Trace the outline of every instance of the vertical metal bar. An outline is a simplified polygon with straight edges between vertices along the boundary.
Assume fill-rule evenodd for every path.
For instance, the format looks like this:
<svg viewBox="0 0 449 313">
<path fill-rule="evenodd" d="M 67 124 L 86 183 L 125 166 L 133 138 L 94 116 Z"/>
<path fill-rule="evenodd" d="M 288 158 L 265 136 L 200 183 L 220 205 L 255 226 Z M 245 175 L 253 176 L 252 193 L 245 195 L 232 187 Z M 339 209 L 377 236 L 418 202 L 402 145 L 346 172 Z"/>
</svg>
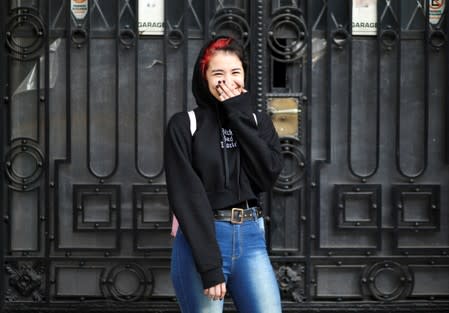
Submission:
<svg viewBox="0 0 449 313">
<path fill-rule="evenodd" d="M 313 81 L 312 77 L 312 43 L 313 31 L 312 10 L 313 6 L 312 1 L 314 0 L 310 0 L 305 3 L 306 20 L 308 32 L 309 33 L 307 45 L 306 80 L 306 96 L 304 99 L 303 107 L 305 114 L 304 120 L 306 121 L 306 136 L 305 140 L 306 156 L 305 169 L 306 173 L 305 182 L 305 194 L 304 199 L 306 220 L 304 224 L 304 230 L 302 239 L 304 243 L 305 263 L 304 283 L 305 297 L 307 302 L 311 301 L 310 283 L 311 277 L 311 269 L 312 265 L 311 260 L 311 241 L 306 239 L 311 237 L 311 211 L 311 196 L 312 190 L 311 190 L 312 156 L 311 142 L 312 134 L 312 127 L 311 113 L 309 113 L 313 104 L 312 99 L 312 85 Z"/>
<path fill-rule="evenodd" d="M 115 67 L 115 125 L 114 143 L 115 149 L 115 160 L 113 168 L 111 172 L 106 176 L 110 177 L 114 175 L 118 170 L 119 158 L 119 133 L 120 129 L 119 124 L 119 60 L 120 38 L 120 0 L 116 0 L 115 2 L 117 13 L 117 21 L 115 26 L 116 28 L 116 35 L 115 44 L 116 44 Z M 119 245 L 116 246 L 119 247 Z"/>
<path fill-rule="evenodd" d="M 87 75 L 86 80 L 85 88 L 86 88 L 86 143 L 86 166 L 91 174 L 95 177 L 96 175 L 90 166 L 91 162 L 90 158 L 91 156 L 91 121 L 90 117 L 91 113 L 90 111 L 91 105 L 91 97 L 90 93 L 91 77 L 90 72 L 91 74 L 91 47 L 92 33 L 91 29 L 92 9 L 92 0 L 88 0 L 88 8 L 86 25 L 87 29 L 87 34 L 88 34 L 86 51 L 87 55 L 86 74 Z"/>
<path fill-rule="evenodd" d="M 400 137 L 399 139 L 400 123 L 400 116 L 401 82 L 401 62 L 402 40 L 402 0 L 398 0 L 398 23 L 399 27 L 398 32 L 398 44 L 396 56 L 397 71 L 396 74 L 396 127 L 395 153 L 396 163 L 398 170 L 400 169 L 399 158 L 399 145 Z M 399 226 L 397 220 L 397 210 L 393 209 L 394 214 L 393 217 L 394 218 L 393 225 L 393 242 L 397 245 L 393 249 L 398 251 L 399 239 Z"/>
<path fill-rule="evenodd" d="M 137 251 L 137 210 L 135 190 L 134 188 L 131 188 L 132 194 L 131 192 L 132 214 L 132 230 L 133 252 Z M 135 12 L 135 21 L 132 26 L 133 30 L 136 35 L 136 42 L 133 48 L 137 51 L 139 40 L 139 17 L 138 13 L 139 9 L 139 1 L 136 1 L 134 6 Z M 121 27 L 120 14 L 120 5 L 118 5 L 119 16 L 118 19 L 118 26 L 119 24 L 118 30 L 120 31 Z M 134 82 L 135 86 L 138 83 L 136 79 Z M 117 59 L 118 57 L 118 50 L 117 52 Z M 166 21 L 165 17 L 163 21 Z M 121 79 L 117 79 L 118 82 Z M 117 93 L 117 99 L 119 96 Z M 136 55 L 134 52 L 134 57 Z M 134 87 L 135 91 L 137 89 Z M 135 114 L 136 118 L 138 116 Z"/>
<path fill-rule="evenodd" d="M 352 142 L 352 90 L 353 68 L 352 63 L 353 65 L 353 55 L 352 51 L 353 47 L 352 24 L 352 20 L 349 24 L 349 33 L 347 46 L 348 48 L 348 56 L 349 60 L 348 65 L 348 86 L 347 99 L 348 103 L 347 124 L 347 143 L 346 156 L 347 160 L 348 168 L 352 175 L 358 176 L 354 171 L 351 164 Z M 349 18 L 352 19 L 352 15 L 352 11 L 353 1 L 351 0 L 349 6 L 350 7 L 349 11 Z"/>
<path fill-rule="evenodd" d="M 264 66 L 266 58 L 266 40 L 265 33 L 264 14 L 263 16 L 264 11 L 268 10 L 267 6 L 264 7 L 264 1 L 260 0 L 255 1 L 251 1 L 250 12 L 251 12 L 250 16 L 251 22 L 254 27 L 252 27 L 253 30 L 252 35 L 253 39 L 250 43 L 250 55 L 252 56 L 250 59 L 250 73 L 251 77 L 250 82 L 250 88 L 256 101 L 255 106 L 258 111 L 266 111 L 266 95 L 265 97 L 266 89 L 266 79 L 264 73 Z"/>
<path fill-rule="evenodd" d="M 137 28 L 137 37 L 135 46 L 134 57 L 134 115 L 134 162 L 135 162 L 134 166 L 137 173 L 140 173 L 138 167 L 138 102 L 139 98 L 138 96 L 139 90 L 138 77 L 139 79 L 138 69 L 139 51 L 140 35 Z M 139 19 L 139 3 L 140 2 L 136 1 L 135 11 L 135 15 L 137 20 Z"/>
<path fill-rule="evenodd" d="M 331 132 L 330 128 L 331 122 L 331 110 L 332 88 L 332 83 L 331 79 L 332 75 L 332 66 L 331 68 L 333 50 L 332 33 L 331 27 L 332 23 L 330 6 L 328 1 L 325 2 L 326 10 L 326 47 L 327 51 L 326 55 L 327 67 L 325 72 L 326 78 L 326 116 L 325 120 L 326 146 L 326 157 L 323 162 L 330 165 L 331 159 Z M 311 188 L 314 188 L 315 194 L 315 228 L 315 234 L 311 234 L 310 238 L 315 240 L 315 247 L 320 248 L 320 225 L 321 207 L 320 190 L 321 182 L 319 173 L 323 164 L 318 160 L 315 165 L 316 181 L 311 183 Z M 312 275 L 310 275 L 310 276 L 312 280 Z"/>
<path fill-rule="evenodd" d="M 333 48 L 331 33 L 331 24 L 332 26 L 331 15 L 328 0 L 325 1 L 326 8 L 326 50 L 327 48 L 326 59 L 327 63 L 326 74 L 327 78 L 326 83 L 326 121 L 325 129 L 326 137 L 325 135 L 326 147 L 326 155 L 325 162 L 330 164 L 331 158 L 331 131 L 330 127 L 331 121 L 331 110 L 332 88 L 332 80 L 331 82 L 332 72 L 331 66 L 332 60 L 332 46 Z"/>
<path fill-rule="evenodd" d="M 184 68 L 183 90 L 184 90 L 182 110 L 186 111 L 188 107 L 188 97 L 189 91 L 187 87 L 188 85 L 188 63 L 189 65 L 188 59 L 189 55 L 188 51 L 189 41 L 189 32 L 188 28 L 189 26 L 188 19 L 189 15 L 188 10 L 188 1 L 190 0 L 184 0 L 183 3 L 183 14 L 184 18 L 182 20 L 182 27 L 184 35 L 185 41 L 183 53 L 184 60 L 183 64 Z"/>
<path fill-rule="evenodd" d="M 71 55 L 71 35 L 72 31 L 71 22 L 71 14 L 70 1 L 65 1 L 67 6 L 65 23 L 67 31 L 66 32 L 66 63 L 65 61 L 66 67 L 66 127 L 66 158 L 67 162 L 71 162 L 71 130 L 70 126 L 71 108 Z M 55 169 L 55 173 L 57 173 L 56 168 Z M 57 177 L 57 175 L 54 176 Z"/>
<path fill-rule="evenodd" d="M 168 51 L 168 43 L 167 38 L 168 38 L 167 34 L 168 22 L 167 24 L 168 18 L 167 9 L 171 6 L 167 5 L 169 0 L 164 0 L 164 22 L 165 20 L 163 43 L 163 60 L 164 70 L 163 91 L 164 89 L 163 96 L 163 122 L 162 126 L 163 138 L 165 138 L 165 134 L 167 119 L 168 111 L 167 113 L 168 107 L 167 102 L 168 100 L 167 91 L 168 81 L 167 82 L 168 73 L 167 75 L 168 69 L 168 59 L 167 55 Z M 164 171 L 164 169 L 161 170 Z"/>
<path fill-rule="evenodd" d="M 40 57 L 36 58 L 36 95 L 35 93 L 36 99 L 36 104 L 37 108 L 36 113 L 36 132 L 37 132 L 36 136 L 36 140 L 40 145 L 41 143 L 41 133 L 40 112 L 40 106 L 44 104 L 44 100 L 42 103 L 40 100 L 41 81 L 40 76 L 41 78 L 41 73 L 42 69 L 41 66 Z"/>
<path fill-rule="evenodd" d="M 446 105 L 445 110 L 446 114 L 445 127 L 445 143 L 446 147 L 445 152 L 445 159 L 446 163 L 449 163 L 449 49 L 447 46 L 447 40 L 446 42 L 446 48 L 445 46 L 446 54 L 446 86 L 445 90 L 446 94 Z M 449 36 L 449 6 L 446 4 L 445 10 L 443 18 L 445 19 L 446 29 L 446 36 Z"/>
<path fill-rule="evenodd" d="M 11 80 L 11 63 L 12 57 L 9 56 L 8 51 L 5 51 L 5 61 L 7 65 L 5 72 L 5 85 L 6 87 L 4 91 L 7 101 L 5 104 L 4 114 L 5 120 L 5 140 L 4 145 L 11 145 L 11 109 L 10 109 L 12 102 L 12 96 L 10 78 Z M 11 15 L 12 3 L 8 2 L 9 3 L 8 7 L 5 7 L 5 21 L 7 15 Z M 2 38 L 5 36 L 1 36 Z"/>
<path fill-rule="evenodd" d="M 401 112 L 400 108 L 401 98 L 401 74 L 402 66 L 401 62 L 402 44 L 402 0 L 398 0 L 398 20 L 399 25 L 398 38 L 398 46 L 396 56 L 397 71 L 396 74 L 396 120 L 396 132 L 395 137 L 396 135 L 395 146 L 395 155 L 397 170 L 401 173 L 400 164 L 400 120 L 401 122 L 400 116 Z"/>
<path fill-rule="evenodd" d="M 115 143 L 115 163 L 113 169 L 108 176 L 109 177 L 114 175 L 118 168 L 119 158 L 119 102 L 119 65 L 120 33 L 120 0 L 115 0 L 116 10 L 116 16 L 117 20 L 115 25 L 116 29 L 115 34 L 115 46 L 116 50 L 115 61 L 115 107 L 115 137 L 114 135 Z M 120 246 L 121 230 L 121 222 L 119 219 L 119 213 L 116 217 L 117 221 L 117 227 L 116 232 L 119 232 L 116 235 L 116 248 L 119 252 L 121 250 Z"/>
<path fill-rule="evenodd" d="M 377 36 L 376 40 L 377 44 L 376 50 L 377 54 L 377 75 L 376 104 L 377 108 L 376 117 L 376 167 L 373 174 L 378 171 L 379 166 L 380 158 L 380 137 L 381 99 L 381 94 L 380 90 L 381 86 L 381 58 L 382 60 L 381 51 L 382 51 L 380 37 L 382 25 L 381 24 L 381 15 L 382 9 L 381 1 L 377 1 Z M 381 215 L 382 213 L 379 207 L 377 210 L 377 223 L 378 227 L 377 236 L 377 246 L 381 250 L 382 242 L 382 234 L 381 230 L 382 224 Z"/>
<path fill-rule="evenodd" d="M 6 61 L 6 43 L 4 34 L 6 33 L 5 26 L 7 7 L 6 9 L 7 2 L 2 1 L 0 4 L 0 34 L 2 34 L 0 37 L 0 68 L 5 70 L 0 71 L 0 145 L 0 157 L 2 161 L 4 158 L 4 144 L 6 143 L 5 134 L 5 127 L 6 125 L 5 120 L 4 107 L 7 101 L 4 91 L 5 91 L 6 81 L 7 66 Z M 4 282 L 5 280 L 4 269 L 5 271 L 4 260 L 5 248 L 4 241 L 6 237 L 4 230 L 4 223 L 3 219 L 5 206 L 5 198 L 4 193 L 6 189 L 6 185 L 4 175 L 2 175 L 0 179 L 0 217 L 3 217 L 0 221 L 0 282 Z M 5 284 L 1 283 L 0 286 L 0 312 L 3 312 L 4 300 L 4 288 Z M 3 162 L 0 162 L 0 172 L 4 172 L 5 170 Z"/>
<path fill-rule="evenodd" d="M 135 188 L 131 188 L 132 194 L 131 193 L 132 205 L 132 232 L 133 252 L 137 251 L 138 246 L 137 242 L 138 238 L 137 233 L 137 205 L 136 201 Z M 139 30 L 138 23 L 139 23 L 138 8 L 139 4 L 137 0 L 134 7 L 135 11 L 135 21 L 132 27 L 136 35 L 136 40 L 134 48 L 137 52 L 137 50 L 139 39 Z M 166 11 L 167 6 L 166 5 L 167 0 L 164 0 L 164 21 L 167 21 L 166 16 L 167 16 Z M 121 29 L 120 16 L 119 18 L 119 24 Z M 137 85 L 137 81 L 135 78 L 134 84 Z M 134 117 L 137 118 L 136 111 Z M 135 102 L 137 99 L 135 93 Z M 136 123 L 136 118 L 133 122 Z M 138 89 L 134 86 L 135 90 Z M 135 58 L 136 53 L 134 53 Z M 136 104 L 135 107 L 136 110 Z M 165 133 L 165 128 L 164 131 Z M 137 156 L 136 159 L 137 161 Z"/>
<path fill-rule="evenodd" d="M 59 182 L 59 165 L 65 163 L 71 163 L 71 66 L 71 35 L 72 37 L 71 12 L 70 1 L 66 1 L 67 8 L 66 9 L 66 21 L 65 23 L 67 28 L 66 35 L 67 33 L 66 42 L 66 111 L 66 156 L 65 160 L 55 160 L 55 172 L 53 185 L 54 189 L 54 207 L 53 205 L 55 220 L 55 224 L 53 238 L 50 238 L 54 245 L 55 250 L 58 250 L 60 237 L 59 235 L 60 231 L 59 224 L 59 188 L 58 190 Z"/>
<path fill-rule="evenodd" d="M 11 146 L 11 136 L 12 138 L 11 123 L 12 117 L 10 108 L 12 104 L 11 76 L 10 71 L 11 73 L 12 62 L 13 58 L 9 56 L 7 51 L 5 51 L 5 59 L 6 63 L 5 72 L 5 84 L 6 88 L 4 89 L 5 95 L 5 103 L 1 106 L 4 108 L 5 134 L 3 147 Z M 5 254 L 3 259 L 7 259 L 6 254 L 11 251 L 10 230 L 10 188 L 9 190 L 6 180 L 5 182 L 5 208 L 3 218 L 6 225 L 3 224 L 4 228 L 4 232 L 3 234 L 6 242 L 4 248 L 2 255 Z M 9 11 L 7 15 L 11 15 L 12 3 L 9 3 L 8 8 L 5 8 L 5 17 L 7 16 L 6 12 Z"/>
<path fill-rule="evenodd" d="M 426 14 L 424 35 L 424 39 L 423 44 L 425 45 L 424 50 L 425 65 L 424 72 L 424 117 L 424 154 L 423 167 L 419 173 L 419 175 L 424 174 L 427 168 L 428 164 L 428 150 L 429 116 L 429 106 L 430 96 L 429 92 L 430 64 L 429 58 L 431 46 L 429 41 L 430 35 L 429 31 L 431 26 L 430 21 L 430 12 L 429 8 L 430 4 L 429 1 L 425 1 L 425 10 Z"/>
<path fill-rule="evenodd" d="M 46 275 L 45 282 L 46 280 L 45 295 L 45 303 L 50 304 L 50 247 L 49 236 L 50 228 L 49 224 L 50 208 L 49 209 L 50 203 L 49 195 L 50 197 L 49 184 L 50 170 L 49 166 L 50 162 L 50 136 L 49 132 L 50 112 L 49 108 L 50 102 L 50 94 L 49 90 L 50 86 L 50 64 L 49 60 L 50 54 L 50 31 L 51 33 L 50 24 L 50 5 L 49 1 L 45 1 L 45 8 L 44 8 L 46 16 L 44 18 L 45 21 L 44 26 L 47 28 L 46 33 L 47 35 L 45 44 L 45 84 L 44 99 L 43 103 L 44 107 L 44 117 L 43 121 L 44 125 L 44 141 L 45 147 L 44 172 L 44 182 L 42 190 L 43 193 L 45 210 L 43 223 L 45 223 L 44 232 L 44 252 Z M 39 246 L 41 241 L 39 240 Z"/>
</svg>

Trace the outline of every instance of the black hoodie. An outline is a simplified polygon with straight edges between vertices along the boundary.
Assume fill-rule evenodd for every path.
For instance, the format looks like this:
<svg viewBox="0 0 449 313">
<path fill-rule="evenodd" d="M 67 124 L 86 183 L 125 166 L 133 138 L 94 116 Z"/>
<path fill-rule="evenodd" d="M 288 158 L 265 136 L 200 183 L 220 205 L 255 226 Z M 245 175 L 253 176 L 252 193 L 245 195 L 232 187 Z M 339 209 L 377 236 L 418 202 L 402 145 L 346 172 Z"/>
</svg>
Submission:
<svg viewBox="0 0 449 313">
<path fill-rule="evenodd" d="M 256 199 L 258 193 L 270 190 L 282 168 L 282 158 L 279 140 L 270 118 L 264 113 L 256 113 L 257 123 L 254 118 L 250 92 L 248 92 L 221 102 L 214 98 L 200 72 L 199 63 L 205 48 L 203 48 L 195 65 L 192 82 L 192 90 L 198 106 L 195 110 L 197 129 L 194 135 L 191 135 L 189 118 L 187 112 L 179 112 L 170 119 L 166 132 L 164 157 L 169 203 L 179 222 L 180 228 L 190 244 L 196 265 L 205 289 L 225 281 L 222 269 L 221 254 L 216 240 L 213 213 L 213 209 L 225 208 L 246 200 Z"/>
</svg>

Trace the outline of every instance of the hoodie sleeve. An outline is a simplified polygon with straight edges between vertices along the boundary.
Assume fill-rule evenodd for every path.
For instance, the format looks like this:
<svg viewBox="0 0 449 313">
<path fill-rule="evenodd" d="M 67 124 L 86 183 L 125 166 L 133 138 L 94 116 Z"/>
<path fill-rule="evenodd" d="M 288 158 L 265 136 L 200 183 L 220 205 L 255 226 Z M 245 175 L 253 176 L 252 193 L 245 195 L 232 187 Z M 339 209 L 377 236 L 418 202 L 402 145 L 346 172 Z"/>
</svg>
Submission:
<svg viewBox="0 0 449 313">
<path fill-rule="evenodd" d="M 190 244 L 197 269 L 201 276 L 204 288 L 206 289 L 225 281 L 222 269 L 222 265 L 221 254 L 216 240 L 213 213 L 204 188 L 200 179 L 194 170 L 191 164 L 191 159 L 192 153 L 191 148 L 192 136 L 190 132 L 189 121 L 186 111 L 174 115 L 168 123 L 165 139 L 164 152 L 164 159 L 169 203 L 171 208 L 178 219 L 180 228 Z"/>
<path fill-rule="evenodd" d="M 254 119 L 251 104 L 249 91 L 243 94 L 229 99 L 223 102 L 223 107 L 229 126 L 236 135 L 241 150 L 243 155 L 243 165 L 252 182 L 262 191 L 266 191 L 270 190 L 283 167 L 283 158 L 281 153 L 280 142 L 277 134 L 271 120 L 267 114 L 257 114 L 257 125 Z"/>
</svg>

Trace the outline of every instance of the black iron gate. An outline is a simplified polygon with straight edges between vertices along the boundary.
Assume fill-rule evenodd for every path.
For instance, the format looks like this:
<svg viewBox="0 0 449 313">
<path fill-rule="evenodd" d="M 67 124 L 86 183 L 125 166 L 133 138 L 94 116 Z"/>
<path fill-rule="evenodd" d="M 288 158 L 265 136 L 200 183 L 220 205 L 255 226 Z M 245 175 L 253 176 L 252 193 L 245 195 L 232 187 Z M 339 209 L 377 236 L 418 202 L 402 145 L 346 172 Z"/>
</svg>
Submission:
<svg viewBox="0 0 449 313">
<path fill-rule="evenodd" d="M 11 0 L 0 3 L 0 130 L 1 277 L 1 309 L 6 312 L 57 311 L 177 312 L 176 304 L 169 277 L 170 245 L 170 216 L 166 196 L 161 147 L 166 121 L 174 112 L 194 107 L 189 85 L 193 61 L 204 40 L 218 34 L 231 34 L 243 40 L 251 56 L 250 88 L 256 98 L 257 109 L 270 112 L 281 139 L 286 165 L 272 192 L 262 198 L 267 211 L 269 251 L 281 288 L 285 312 L 449 312 L 449 91 L 448 4 L 443 0 L 376 0 L 374 34 L 356 34 L 353 29 L 365 26 L 373 31 L 372 22 L 356 21 L 353 8 L 369 7 L 371 0 L 223 0 L 209 1 L 165 0 L 165 30 L 163 35 L 143 35 L 138 32 L 138 0 Z M 145 1 L 154 6 L 163 1 Z M 225 309 L 234 312 L 230 302 Z"/>
</svg>

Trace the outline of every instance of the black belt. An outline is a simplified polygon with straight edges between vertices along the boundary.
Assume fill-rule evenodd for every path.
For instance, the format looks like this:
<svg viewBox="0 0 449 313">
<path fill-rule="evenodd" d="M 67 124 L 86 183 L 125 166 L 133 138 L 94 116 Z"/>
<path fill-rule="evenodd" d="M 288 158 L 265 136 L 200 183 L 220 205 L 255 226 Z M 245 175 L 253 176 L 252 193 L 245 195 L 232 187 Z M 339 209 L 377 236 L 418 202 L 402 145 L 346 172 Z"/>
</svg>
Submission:
<svg viewBox="0 0 449 313">
<path fill-rule="evenodd" d="M 259 208 L 253 209 L 255 208 L 242 209 L 244 208 L 235 207 L 230 209 L 226 209 L 214 210 L 214 216 L 215 220 L 231 222 L 233 224 L 240 224 L 245 221 L 254 220 L 262 216 L 262 210 Z"/>
</svg>

